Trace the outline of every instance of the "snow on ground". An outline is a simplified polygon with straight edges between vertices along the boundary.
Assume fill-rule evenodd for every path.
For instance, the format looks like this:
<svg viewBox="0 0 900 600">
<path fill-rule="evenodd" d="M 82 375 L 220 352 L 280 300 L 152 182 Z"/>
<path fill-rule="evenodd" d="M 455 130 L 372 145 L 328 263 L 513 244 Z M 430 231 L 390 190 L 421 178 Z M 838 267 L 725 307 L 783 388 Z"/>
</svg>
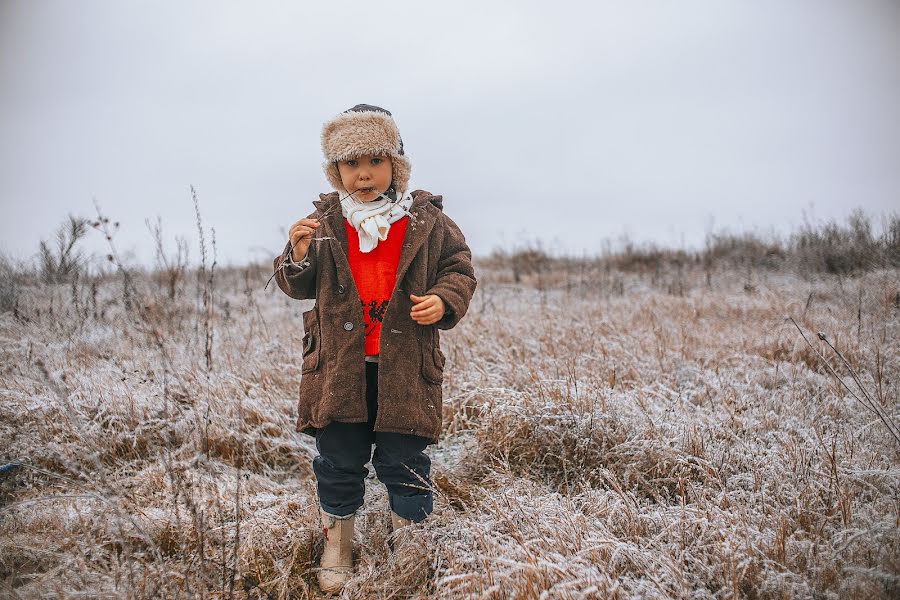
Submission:
<svg viewBox="0 0 900 600">
<path fill-rule="evenodd" d="M 885 270 L 842 279 L 759 271 L 612 272 L 595 266 L 532 273 L 517 284 L 503 267 L 481 265 L 477 295 L 462 325 L 442 335 L 447 360 L 443 439 L 431 448 L 436 512 L 390 551 L 386 494 L 372 473 L 356 530 L 357 570 L 346 597 L 565 598 L 897 597 L 900 580 L 900 446 L 882 422 L 841 385 L 862 394 L 843 363 L 816 333 L 821 332 L 841 352 L 865 389 L 891 418 L 899 418 L 900 273 Z M 321 542 L 311 458 L 316 454 L 312 439 L 293 431 L 304 303 L 262 286 L 266 269 L 247 268 L 216 273 L 211 329 L 211 369 L 206 362 L 206 312 L 194 281 L 182 284 L 174 301 L 150 280 L 140 280 L 140 310 L 124 311 L 120 280 L 100 280 L 98 300 L 83 286 L 34 286 L 16 314 L 0 314 L 0 463 L 22 463 L 0 475 L 0 590 L 14 598 L 76 595 L 302 597 L 312 594 Z M 810 347 L 787 317 L 793 317 L 811 342 Z M 841 375 L 831 375 L 816 351 Z"/>
</svg>

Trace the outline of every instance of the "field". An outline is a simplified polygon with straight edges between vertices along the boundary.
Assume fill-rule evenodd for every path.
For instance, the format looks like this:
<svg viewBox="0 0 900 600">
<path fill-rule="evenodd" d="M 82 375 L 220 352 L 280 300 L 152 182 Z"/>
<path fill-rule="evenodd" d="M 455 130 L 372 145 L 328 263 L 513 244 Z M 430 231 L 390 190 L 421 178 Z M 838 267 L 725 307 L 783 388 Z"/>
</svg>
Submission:
<svg viewBox="0 0 900 600">
<path fill-rule="evenodd" d="M 372 474 L 356 532 L 357 573 L 343 595 L 361 598 L 896 598 L 900 593 L 900 443 L 893 434 L 900 405 L 900 269 L 880 267 L 849 276 L 718 262 L 677 261 L 649 266 L 611 261 L 558 259 L 523 264 L 499 255 L 476 263 L 479 287 L 466 319 L 442 338 L 447 360 L 443 439 L 431 449 L 436 510 L 394 553 L 388 547 L 387 495 Z M 266 282 L 268 266 L 237 269 L 109 273 L 60 283 L 22 283 L 14 307 L 0 315 L 0 597 L 315 598 L 315 570 L 322 543 L 311 463 L 313 439 L 294 432 L 302 336 L 300 314 L 310 303 L 294 301 Z"/>
</svg>

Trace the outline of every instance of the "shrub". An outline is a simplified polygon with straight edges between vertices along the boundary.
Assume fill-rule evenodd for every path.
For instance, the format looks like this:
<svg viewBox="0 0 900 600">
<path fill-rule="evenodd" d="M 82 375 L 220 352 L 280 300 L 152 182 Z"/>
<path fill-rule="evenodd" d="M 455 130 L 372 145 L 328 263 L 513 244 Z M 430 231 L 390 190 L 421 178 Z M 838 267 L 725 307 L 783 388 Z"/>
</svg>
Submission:
<svg viewBox="0 0 900 600">
<path fill-rule="evenodd" d="M 8 312 L 12 311 L 16 308 L 21 291 L 19 280 L 19 271 L 9 258 L 0 254 L 0 312 Z"/>
<path fill-rule="evenodd" d="M 47 283 L 58 283 L 70 281 L 75 274 L 80 272 L 84 264 L 84 255 L 75 248 L 76 243 L 86 235 L 88 222 L 84 219 L 74 217 L 69 215 L 68 220 L 59 226 L 55 234 L 55 243 L 52 247 L 45 239 L 40 242 L 39 251 L 40 271 L 42 279 Z"/>
</svg>

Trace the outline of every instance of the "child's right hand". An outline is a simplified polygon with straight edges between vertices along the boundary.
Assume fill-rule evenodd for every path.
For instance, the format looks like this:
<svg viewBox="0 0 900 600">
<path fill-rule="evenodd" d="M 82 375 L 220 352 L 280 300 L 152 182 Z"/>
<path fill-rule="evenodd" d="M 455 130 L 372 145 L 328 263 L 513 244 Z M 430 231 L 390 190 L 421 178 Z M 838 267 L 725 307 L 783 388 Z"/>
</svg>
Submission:
<svg viewBox="0 0 900 600">
<path fill-rule="evenodd" d="M 289 236 L 290 242 L 293 246 L 292 258 L 296 263 L 303 259 L 306 255 L 314 233 L 320 224 L 317 220 L 309 218 L 304 218 L 294 223 L 289 230 Z"/>
</svg>

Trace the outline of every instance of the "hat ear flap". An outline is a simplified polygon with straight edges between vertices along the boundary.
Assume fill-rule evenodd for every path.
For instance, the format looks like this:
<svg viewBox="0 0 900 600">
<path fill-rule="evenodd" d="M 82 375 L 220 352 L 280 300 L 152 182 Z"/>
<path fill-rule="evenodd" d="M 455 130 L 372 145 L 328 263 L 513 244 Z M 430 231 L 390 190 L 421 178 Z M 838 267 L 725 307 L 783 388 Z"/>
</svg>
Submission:
<svg viewBox="0 0 900 600">
<path fill-rule="evenodd" d="M 347 192 L 343 185 L 338 167 L 336 162 L 328 162 L 323 164 L 323 169 L 326 175 L 327 180 L 336 191 L 346 194 Z"/>
<path fill-rule="evenodd" d="M 411 163 L 405 155 L 399 156 L 392 156 L 392 184 L 395 190 L 401 195 L 408 191 L 409 180 L 411 173 Z"/>
</svg>

